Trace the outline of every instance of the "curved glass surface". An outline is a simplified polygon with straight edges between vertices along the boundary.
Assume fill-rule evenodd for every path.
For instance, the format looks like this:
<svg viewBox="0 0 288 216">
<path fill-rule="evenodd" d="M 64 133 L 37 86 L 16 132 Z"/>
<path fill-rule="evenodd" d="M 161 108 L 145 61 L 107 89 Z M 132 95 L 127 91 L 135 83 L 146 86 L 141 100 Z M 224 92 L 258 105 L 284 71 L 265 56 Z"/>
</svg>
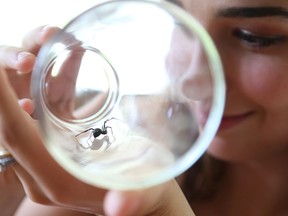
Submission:
<svg viewBox="0 0 288 216">
<path fill-rule="evenodd" d="M 32 93 L 36 103 L 36 111 L 44 137 L 45 145 L 55 160 L 71 173 L 87 183 L 110 189 L 132 189 L 148 187 L 168 180 L 180 174 L 194 164 L 205 151 L 216 133 L 223 111 L 225 95 L 225 84 L 220 59 L 211 38 L 199 23 L 191 16 L 176 6 L 164 1 L 134 0 L 105 1 L 79 15 L 60 31 L 46 44 L 41 48 L 32 77 Z"/>
</svg>

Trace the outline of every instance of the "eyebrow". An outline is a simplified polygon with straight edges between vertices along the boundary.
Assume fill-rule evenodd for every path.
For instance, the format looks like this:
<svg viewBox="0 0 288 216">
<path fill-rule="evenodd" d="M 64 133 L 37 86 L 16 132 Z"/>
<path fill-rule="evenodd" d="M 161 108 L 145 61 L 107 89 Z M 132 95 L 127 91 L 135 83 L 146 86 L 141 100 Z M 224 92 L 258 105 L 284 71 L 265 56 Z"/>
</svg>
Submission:
<svg viewBox="0 0 288 216">
<path fill-rule="evenodd" d="M 178 6 L 183 8 L 183 7 L 182 3 L 178 0 L 165 0 L 167 1 L 175 4 L 178 5 Z"/>
<path fill-rule="evenodd" d="M 219 16 L 233 18 L 247 18 L 266 17 L 279 17 L 288 18 L 288 10 L 282 7 L 232 7 L 230 8 L 223 9 L 219 11 L 218 11 L 217 15 Z"/>
</svg>

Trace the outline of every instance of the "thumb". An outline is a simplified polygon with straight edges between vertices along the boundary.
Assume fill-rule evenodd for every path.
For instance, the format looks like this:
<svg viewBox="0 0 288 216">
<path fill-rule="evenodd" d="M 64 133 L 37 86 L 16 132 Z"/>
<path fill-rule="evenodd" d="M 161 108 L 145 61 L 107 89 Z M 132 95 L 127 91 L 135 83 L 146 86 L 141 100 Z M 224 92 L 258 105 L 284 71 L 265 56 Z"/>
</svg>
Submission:
<svg viewBox="0 0 288 216">
<path fill-rule="evenodd" d="M 134 192 L 113 191 L 109 191 L 106 196 L 105 198 L 104 205 L 104 210 L 107 216 L 130 216 L 135 215 L 135 212 L 139 209 L 143 199 L 138 193 Z"/>
<path fill-rule="evenodd" d="M 165 201 L 166 200 L 162 198 L 167 196 L 163 194 L 167 192 L 171 186 L 171 182 L 160 185 L 142 190 L 128 191 L 109 191 L 106 195 L 104 202 L 104 210 L 106 215 L 111 216 L 126 216 L 147 215 L 152 213 L 158 211 Z"/>
</svg>

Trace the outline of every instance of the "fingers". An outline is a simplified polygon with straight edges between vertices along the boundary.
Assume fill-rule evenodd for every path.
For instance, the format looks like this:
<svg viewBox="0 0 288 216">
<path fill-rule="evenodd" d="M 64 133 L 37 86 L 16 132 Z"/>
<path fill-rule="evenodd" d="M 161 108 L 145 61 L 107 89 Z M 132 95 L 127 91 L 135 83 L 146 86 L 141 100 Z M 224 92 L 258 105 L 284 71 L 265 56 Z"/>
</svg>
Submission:
<svg viewBox="0 0 288 216">
<path fill-rule="evenodd" d="M 30 72 L 32 69 L 35 62 L 35 56 L 40 48 L 43 44 L 45 42 L 55 33 L 60 29 L 56 27 L 44 26 L 35 29 L 31 31 L 24 37 L 23 42 L 23 47 L 20 48 L 16 47 L 0 46 L 0 67 L 7 69 L 11 69 L 18 70 L 22 72 Z"/>
<path fill-rule="evenodd" d="M 36 28 L 25 35 L 22 42 L 23 48 L 35 54 L 38 53 L 39 50 L 42 45 L 54 34 L 58 31 L 60 30 L 60 28 L 51 26 L 41 26 L 37 28 Z"/>
<path fill-rule="evenodd" d="M 172 216 L 176 215 L 187 216 L 195 216 L 190 206 L 177 183 L 174 179 L 170 181 L 165 183 L 154 187 L 139 191 L 109 191 L 105 199 L 104 204 L 105 215 L 114 216 L 123 216 L 146 215 L 161 215 Z"/>
<path fill-rule="evenodd" d="M 60 29 L 56 27 L 44 26 L 46 27 L 39 27 L 33 30 L 26 35 L 23 40 L 23 47 L 20 48 L 16 47 L 0 46 L 0 67 L 7 70 L 11 69 L 25 73 L 32 71 L 36 58 L 35 56 L 38 52 L 41 46 L 55 33 Z"/>
<path fill-rule="evenodd" d="M 60 29 L 56 27 L 46 26 L 41 26 L 33 30 L 26 34 L 23 40 L 23 47 L 20 48 L 16 47 L 0 46 L 0 67 L 6 69 L 13 69 L 24 73 L 31 72 L 35 62 L 36 58 L 35 56 L 38 52 L 41 46 L 54 34 Z"/>
<path fill-rule="evenodd" d="M 23 110 L 30 115 L 34 112 L 34 105 L 31 99 L 25 98 L 24 98 L 20 100 L 19 99 L 18 103 Z"/>
<path fill-rule="evenodd" d="M 30 73 L 33 69 L 36 60 L 36 56 L 38 51 L 43 43 L 49 39 L 55 32 L 60 29 L 56 27 L 52 27 L 47 26 L 43 27 L 39 27 L 28 33 L 25 37 L 23 41 L 23 47 L 0 46 L 0 67 L 2 70 L 2 72 L 7 72 L 9 80 L 13 87 L 19 98 L 30 97 L 30 85 L 31 75 Z"/>
<path fill-rule="evenodd" d="M 16 160 L 22 162 L 28 166 L 32 157 L 35 155 L 35 159 L 39 158 L 38 153 L 41 155 L 41 153 L 47 154 L 43 148 L 39 133 L 31 118 L 28 117 L 19 106 L 17 98 L 7 79 L 4 72 L 0 70 L 0 128 L 0 133 L 1 139 L 4 143 L 2 144 L 7 144 L 8 149 L 12 154 L 14 151 Z M 34 147 L 39 151 L 36 155 L 34 149 Z M 28 144 L 25 147 L 26 139 Z"/>
<path fill-rule="evenodd" d="M 72 176 L 63 169 L 52 157 L 47 151 L 44 145 L 39 131 L 34 121 L 19 107 L 17 99 L 13 91 L 6 80 L 5 73 L 0 72 L 0 139 L 3 144 L 14 157 L 24 170 L 25 168 L 25 173 L 17 171 L 25 186 L 31 192 L 31 196 L 39 191 L 39 194 L 43 193 L 51 202 L 66 206 L 72 206 L 74 205 L 79 208 L 84 208 L 88 211 L 101 211 L 102 202 L 106 191 L 88 185 Z M 40 188 L 35 187 L 38 185 L 32 185 L 35 180 Z M 98 202 L 101 206 L 96 206 Z"/>
<path fill-rule="evenodd" d="M 19 107 L 17 98 L 14 91 L 9 84 L 6 74 L 0 69 L 0 135 L 1 140 L 7 149 L 24 168 L 33 175 L 35 172 L 35 174 L 44 178 L 49 174 L 45 173 L 47 167 L 52 166 L 51 170 L 56 166 L 56 170 L 58 167 L 53 163 L 53 159 L 48 155 L 47 151 L 44 146 L 39 132 L 35 124 L 34 120 L 29 116 Z M 29 110 L 32 106 L 29 101 L 25 100 L 20 102 L 30 112 Z M 44 163 L 38 163 L 38 161 L 44 161 Z M 49 162 L 46 167 L 45 162 Z M 53 177 L 57 178 L 56 176 Z"/>
<path fill-rule="evenodd" d="M 140 209 L 141 203 L 141 197 L 137 196 L 136 195 L 136 194 L 126 192 L 114 191 L 109 191 L 106 197 L 105 198 L 104 206 L 105 212 L 106 215 L 111 216 L 128 216 L 139 215 L 135 213 Z"/>
<path fill-rule="evenodd" d="M 1 46 L 0 49 L 0 67 L 7 70 L 19 71 L 25 73 L 30 72 L 32 69 L 36 59 L 35 55 L 27 51 L 23 48 L 11 47 L 5 46 Z"/>
<path fill-rule="evenodd" d="M 0 47 L 0 136 L 0 140 L 21 166 L 16 165 L 15 169 L 25 188 L 28 193 L 33 199 L 43 203 L 54 203 L 65 206 L 70 206 L 77 209 L 94 212 L 101 212 L 103 198 L 107 192 L 84 183 L 67 173 L 52 157 L 44 146 L 40 132 L 34 120 L 27 114 L 32 113 L 34 108 L 30 100 L 26 99 L 18 101 L 16 93 L 8 80 L 7 71 L 17 71 L 28 72 L 32 70 L 35 59 L 35 55 L 38 51 L 40 47 L 58 28 L 47 27 L 44 29 L 39 28 L 29 33 L 24 39 L 22 48 L 10 47 Z"/>
<path fill-rule="evenodd" d="M 144 215 L 148 215 L 155 210 L 158 209 L 158 203 L 163 200 L 162 196 L 167 190 L 167 188 L 171 187 L 171 182 L 166 183 L 154 187 L 142 190 L 132 191 L 109 191 L 106 197 L 105 196 L 104 207 L 105 213 L 110 216 L 125 216 Z"/>
<path fill-rule="evenodd" d="M 30 96 L 30 92 L 29 88 L 30 84 L 30 73 L 32 70 L 34 66 L 36 59 L 35 55 L 29 52 L 22 48 L 4 46 L 0 46 L 0 64 L 1 72 L 3 73 L 7 73 L 7 75 L 11 84 L 14 88 L 14 90 L 17 94 L 19 98 L 28 97 Z"/>
</svg>

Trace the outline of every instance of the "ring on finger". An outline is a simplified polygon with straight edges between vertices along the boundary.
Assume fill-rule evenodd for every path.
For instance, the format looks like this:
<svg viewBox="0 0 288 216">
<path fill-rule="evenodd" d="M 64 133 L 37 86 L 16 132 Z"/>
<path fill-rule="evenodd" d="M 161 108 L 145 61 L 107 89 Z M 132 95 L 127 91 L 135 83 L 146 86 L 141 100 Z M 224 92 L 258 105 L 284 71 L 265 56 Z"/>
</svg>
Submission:
<svg viewBox="0 0 288 216">
<path fill-rule="evenodd" d="M 12 156 L 7 150 L 4 150 L 0 149 L 0 172 L 4 171 L 8 165 L 15 163 L 16 161 Z"/>
</svg>

